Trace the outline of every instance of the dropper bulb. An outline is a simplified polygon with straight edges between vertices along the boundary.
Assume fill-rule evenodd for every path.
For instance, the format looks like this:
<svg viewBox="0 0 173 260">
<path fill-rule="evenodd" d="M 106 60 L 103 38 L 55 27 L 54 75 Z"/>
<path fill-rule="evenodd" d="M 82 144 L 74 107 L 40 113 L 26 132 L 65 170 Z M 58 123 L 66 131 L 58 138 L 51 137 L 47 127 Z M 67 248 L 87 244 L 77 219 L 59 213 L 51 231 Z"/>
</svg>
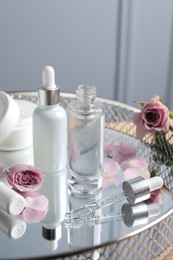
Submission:
<svg viewBox="0 0 173 260">
<path fill-rule="evenodd" d="M 46 66 L 46 68 L 45 66 L 42 72 L 42 84 L 43 88 L 48 90 L 52 90 L 56 89 L 55 80 L 55 73 L 54 68 L 50 66 Z"/>
</svg>

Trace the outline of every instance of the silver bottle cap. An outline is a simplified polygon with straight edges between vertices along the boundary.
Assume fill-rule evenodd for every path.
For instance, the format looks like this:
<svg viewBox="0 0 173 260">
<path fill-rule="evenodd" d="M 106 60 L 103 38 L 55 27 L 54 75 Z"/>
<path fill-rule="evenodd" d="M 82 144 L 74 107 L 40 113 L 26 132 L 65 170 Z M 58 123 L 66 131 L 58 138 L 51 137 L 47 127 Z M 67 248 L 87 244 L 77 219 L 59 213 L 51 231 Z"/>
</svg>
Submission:
<svg viewBox="0 0 173 260">
<path fill-rule="evenodd" d="M 43 69 L 42 76 L 42 88 L 41 86 L 38 90 L 39 102 L 39 104 L 44 106 L 47 105 L 55 105 L 59 103 L 60 101 L 60 89 L 59 87 L 55 85 L 55 72 L 52 66 L 47 66 Z"/>
<path fill-rule="evenodd" d="M 140 203 L 132 205 L 128 203 L 126 203 L 122 206 L 122 210 L 123 220 L 125 224 L 129 227 L 133 226 L 140 225 L 148 223 L 149 218 L 151 217 L 158 216 L 161 212 L 161 208 L 159 204 L 148 204 L 148 205 L 142 202 L 143 203 Z"/>
<path fill-rule="evenodd" d="M 141 176 L 138 176 L 138 177 L 128 180 L 129 181 L 124 181 L 122 186 L 126 197 L 129 203 L 133 204 L 141 202 L 146 200 L 150 198 L 150 194 L 152 190 L 153 191 L 157 189 L 160 189 L 163 185 L 163 181 L 161 177 L 157 176 L 149 179 L 145 179 Z"/>
</svg>

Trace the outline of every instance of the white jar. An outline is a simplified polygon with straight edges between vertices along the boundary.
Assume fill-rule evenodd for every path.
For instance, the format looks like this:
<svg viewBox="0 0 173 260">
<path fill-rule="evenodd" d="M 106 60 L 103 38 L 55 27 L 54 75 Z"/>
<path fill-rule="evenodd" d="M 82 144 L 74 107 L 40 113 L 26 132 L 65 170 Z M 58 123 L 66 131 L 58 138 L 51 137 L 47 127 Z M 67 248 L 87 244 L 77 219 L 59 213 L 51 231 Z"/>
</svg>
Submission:
<svg viewBox="0 0 173 260">
<path fill-rule="evenodd" d="M 15 100 L 6 93 L 1 91 L 0 92 L 0 150 L 5 151 L 13 151 L 23 149 L 28 147 L 32 145 L 33 140 L 32 135 L 32 116 L 33 112 L 37 105 L 33 103 L 25 100 Z"/>
</svg>

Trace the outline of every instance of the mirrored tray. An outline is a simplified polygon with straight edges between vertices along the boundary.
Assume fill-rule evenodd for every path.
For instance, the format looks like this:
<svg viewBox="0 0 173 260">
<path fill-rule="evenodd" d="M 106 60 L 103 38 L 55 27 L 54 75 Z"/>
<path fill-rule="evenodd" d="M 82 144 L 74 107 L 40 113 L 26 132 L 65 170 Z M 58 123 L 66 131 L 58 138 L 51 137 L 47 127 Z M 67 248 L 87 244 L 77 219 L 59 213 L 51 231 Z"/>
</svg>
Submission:
<svg viewBox="0 0 173 260">
<path fill-rule="evenodd" d="M 147 259 L 161 258 L 165 253 L 172 249 L 173 237 L 173 233 L 172 229 L 173 223 L 173 201 L 172 197 L 173 181 L 172 152 L 171 147 L 172 131 L 165 137 L 161 137 L 156 141 L 151 135 L 141 141 L 135 138 L 135 127 L 131 121 L 131 117 L 136 110 L 123 104 L 109 100 L 101 99 L 99 100 L 104 103 L 106 116 L 105 133 L 105 142 L 113 141 L 116 143 L 125 143 L 130 145 L 137 151 L 137 155 L 143 158 L 148 162 L 150 172 L 162 177 L 164 181 L 164 188 L 161 189 L 160 196 L 160 203 L 161 211 L 159 215 L 148 219 L 147 223 L 128 227 L 121 216 L 122 212 L 122 206 L 128 201 L 124 199 L 119 202 L 104 208 L 96 213 L 105 215 L 114 214 L 118 214 L 117 220 L 102 224 L 98 224 L 91 226 L 87 225 L 83 225 L 77 228 L 69 228 L 65 227 L 63 219 L 60 224 L 62 229 L 59 235 L 56 249 L 52 251 L 49 248 L 49 241 L 44 238 L 42 232 L 42 223 L 32 224 L 28 224 L 26 232 L 21 238 L 14 240 L 7 237 L 4 233 L 0 232 L 0 240 L 1 248 L 0 259 L 72 259 Z M 32 147 L 26 149 L 14 152 L 4 152 L 0 151 L 0 165 L 8 167 L 17 163 L 22 163 L 33 164 L 33 154 Z M 119 171 L 118 175 L 113 177 L 111 183 L 105 185 L 102 193 L 97 196 L 97 199 L 103 197 L 115 194 L 122 194 L 123 173 Z M 67 195 L 67 199 L 69 210 L 81 207 L 88 203 L 92 202 L 95 198 L 83 198 Z M 14 93 L 9 93 L 14 99 L 24 99 L 32 102 L 37 103 L 37 92 L 16 92 Z M 61 104 L 66 108 L 68 104 L 75 96 L 68 93 L 62 93 L 61 98 Z M 62 174 L 56 177 L 57 183 L 62 179 L 66 181 L 67 172 L 63 172 Z M 65 192 L 58 186 L 54 189 L 59 189 L 60 195 Z M 63 195 L 61 203 L 66 203 Z M 62 209 L 60 205 L 59 211 Z"/>
</svg>

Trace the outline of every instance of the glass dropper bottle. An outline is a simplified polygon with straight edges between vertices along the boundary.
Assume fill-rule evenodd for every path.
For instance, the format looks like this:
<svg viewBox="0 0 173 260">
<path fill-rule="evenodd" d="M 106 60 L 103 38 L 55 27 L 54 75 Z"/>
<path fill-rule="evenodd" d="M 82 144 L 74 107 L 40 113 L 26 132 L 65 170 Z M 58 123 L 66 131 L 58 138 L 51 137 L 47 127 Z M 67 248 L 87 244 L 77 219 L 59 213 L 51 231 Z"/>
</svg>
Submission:
<svg viewBox="0 0 173 260">
<path fill-rule="evenodd" d="M 103 157 L 104 155 L 104 125 L 105 119 L 103 106 L 100 102 L 96 101 L 96 90 L 95 86 L 84 85 L 80 85 L 77 89 L 76 94 L 76 100 L 69 104 L 67 112 L 68 120 L 68 133 L 69 155 L 69 160 L 70 174 L 68 183 L 71 193 L 82 195 L 95 195 L 101 190 L 102 186 Z"/>
</svg>

